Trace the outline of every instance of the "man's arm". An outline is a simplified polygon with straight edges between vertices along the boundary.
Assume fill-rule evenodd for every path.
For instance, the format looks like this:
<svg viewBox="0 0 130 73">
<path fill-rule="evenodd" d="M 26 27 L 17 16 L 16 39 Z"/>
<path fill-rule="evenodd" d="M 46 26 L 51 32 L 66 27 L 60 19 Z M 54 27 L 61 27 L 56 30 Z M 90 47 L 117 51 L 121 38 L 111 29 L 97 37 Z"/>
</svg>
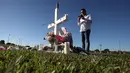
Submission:
<svg viewBox="0 0 130 73">
<path fill-rule="evenodd" d="M 79 17 L 78 15 L 78 25 L 79 25 L 85 22 L 86 21 L 80 21 L 82 18 L 82 20 L 85 19 L 81 14 Z"/>
<path fill-rule="evenodd" d="M 90 14 L 89 13 L 88 22 L 88 23 L 92 23 L 92 19 Z"/>
<path fill-rule="evenodd" d="M 82 17 L 78 16 L 78 25 L 80 25 L 80 18 Z"/>
<path fill-rule="evenodd" d="M 92 23 L 91 15 L 86 16 L 88 17 L 83 18 L 83 20 L 87 23 Z"/>
</svg>

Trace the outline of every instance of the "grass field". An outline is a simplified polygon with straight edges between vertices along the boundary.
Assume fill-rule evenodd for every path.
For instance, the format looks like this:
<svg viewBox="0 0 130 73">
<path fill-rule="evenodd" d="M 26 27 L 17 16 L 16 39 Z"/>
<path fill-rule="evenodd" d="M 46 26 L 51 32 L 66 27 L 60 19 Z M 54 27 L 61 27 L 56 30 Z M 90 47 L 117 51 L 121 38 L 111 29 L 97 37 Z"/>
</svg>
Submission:
<svg viewBox="0 0 130 73">
<path fill-rule="evenodd" d="M 0 51 L 0 73 L 130 73 L 129 69 L 130 67 L 129 61 L 130 57 L 130 55 L 124 55 L 126 54 L 118 55 L 114 55 L 102 56 L 98 55 L 98 56 L 91 55 L 87 56 L 76 54 L 67 54 L 69 55 L 61 54 L 47 53 L 43 52 L 33 51 L 29 51 L 25 50 L 21 51 L 11 51 L 7 50 L 9 51 Z"/>
</svg>

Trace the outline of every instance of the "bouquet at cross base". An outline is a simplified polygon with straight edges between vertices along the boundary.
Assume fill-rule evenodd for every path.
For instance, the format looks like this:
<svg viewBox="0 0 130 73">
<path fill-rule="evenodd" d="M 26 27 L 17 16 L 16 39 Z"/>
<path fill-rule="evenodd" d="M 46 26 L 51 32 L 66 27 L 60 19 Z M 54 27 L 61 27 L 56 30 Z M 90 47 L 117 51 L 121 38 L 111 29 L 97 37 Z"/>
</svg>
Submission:
<svg viewBox="0 0 130 73">
<path fill-rule="evenodd" d="M 46 37 L 44 39 L 48 40 L 48 42 L 52 45 L 53 45 L 55 44 L 53 43 L 60 44 L 64 42 L 65 38 L 57 35 L 54 35 L 54 32 L 51 32 L 47 33 Z"/>
</svg>

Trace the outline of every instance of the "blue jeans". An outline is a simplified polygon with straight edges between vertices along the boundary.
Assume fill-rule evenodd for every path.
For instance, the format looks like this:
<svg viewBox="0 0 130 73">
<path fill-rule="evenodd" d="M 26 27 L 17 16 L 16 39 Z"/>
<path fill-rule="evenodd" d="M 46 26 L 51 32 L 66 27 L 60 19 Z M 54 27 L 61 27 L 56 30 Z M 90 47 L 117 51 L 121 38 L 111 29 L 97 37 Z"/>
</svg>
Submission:
<svg viewBox="0 0 130 73">
<path fill-rule="evenodd" d="M 82 40 L 82 47 L 85 51 L 85 46 L 87 43 L 87 52 L 89 52 L 90 48 L 90 36 L 91 30 L 89 28 L 87 31 L 81 32 Z M 86 43 L 85 45 L 85 41 L 86 39 Z M 85 36 L 86 36 L 86 37 L 85 38 Z"/>
</svg>

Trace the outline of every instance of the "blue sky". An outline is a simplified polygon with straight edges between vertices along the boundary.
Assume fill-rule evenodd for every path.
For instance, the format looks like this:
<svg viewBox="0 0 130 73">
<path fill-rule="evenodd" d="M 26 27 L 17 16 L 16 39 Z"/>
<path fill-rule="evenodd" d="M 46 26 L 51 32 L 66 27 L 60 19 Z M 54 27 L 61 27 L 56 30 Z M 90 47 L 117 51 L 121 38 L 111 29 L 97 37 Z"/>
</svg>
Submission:
<svg viewBox="0 0 130 73">
<path fill-rule="evenodd" d="M 68 29 L 68 31 L 72 32 L 73 36 L 74 44 L 76 46 L 81 46 L 81 38 L 79 30 L 79 26 L 77 24 L 77 17 L 80 13 L 80 8 L 84 8 L 88 11 L 86 12 L 92 15 L 93 25 L 92 23 L 91 42 L 91 50 L 93 50 L 99 48 L 99 44 L 102 44 L 102 48 L 109 48 L 112 50 L 118 50 L 119 48 L 119 39 L 121 44 L 120 46 L 122 50 L 129 50 L 130 52 L 130 45 L 129 47 L 130 39 L 130 33 L 129 35 L 130 29 L 129 31 L 130 25 L 130 1 L 128 0 L 70 0 L 58 0 L 60 3 L 59 17 L 61 17 L 65 14 L 69 14 L 69 21 L 65 22 L 66 23 L 59 25 L 61 26 L 59 27 L 64 26 Z M 10 35 L 10 42 L 14 42 L 15 43 L 24 45 L 29 44 L 29 45 L 42 44 L 47 44 L 48 42 L 43 40 L 43 38 L 49 30 L 47 28 L 48 24 L 54 21 L 54 12 L 56 1 L 57 0 L 0 0 L 0 40 L 4 40 L 7 41 L 9 33 Z M 43 24 L 47 24 L 45 25 L 43 27 Z"/>
</svg>

